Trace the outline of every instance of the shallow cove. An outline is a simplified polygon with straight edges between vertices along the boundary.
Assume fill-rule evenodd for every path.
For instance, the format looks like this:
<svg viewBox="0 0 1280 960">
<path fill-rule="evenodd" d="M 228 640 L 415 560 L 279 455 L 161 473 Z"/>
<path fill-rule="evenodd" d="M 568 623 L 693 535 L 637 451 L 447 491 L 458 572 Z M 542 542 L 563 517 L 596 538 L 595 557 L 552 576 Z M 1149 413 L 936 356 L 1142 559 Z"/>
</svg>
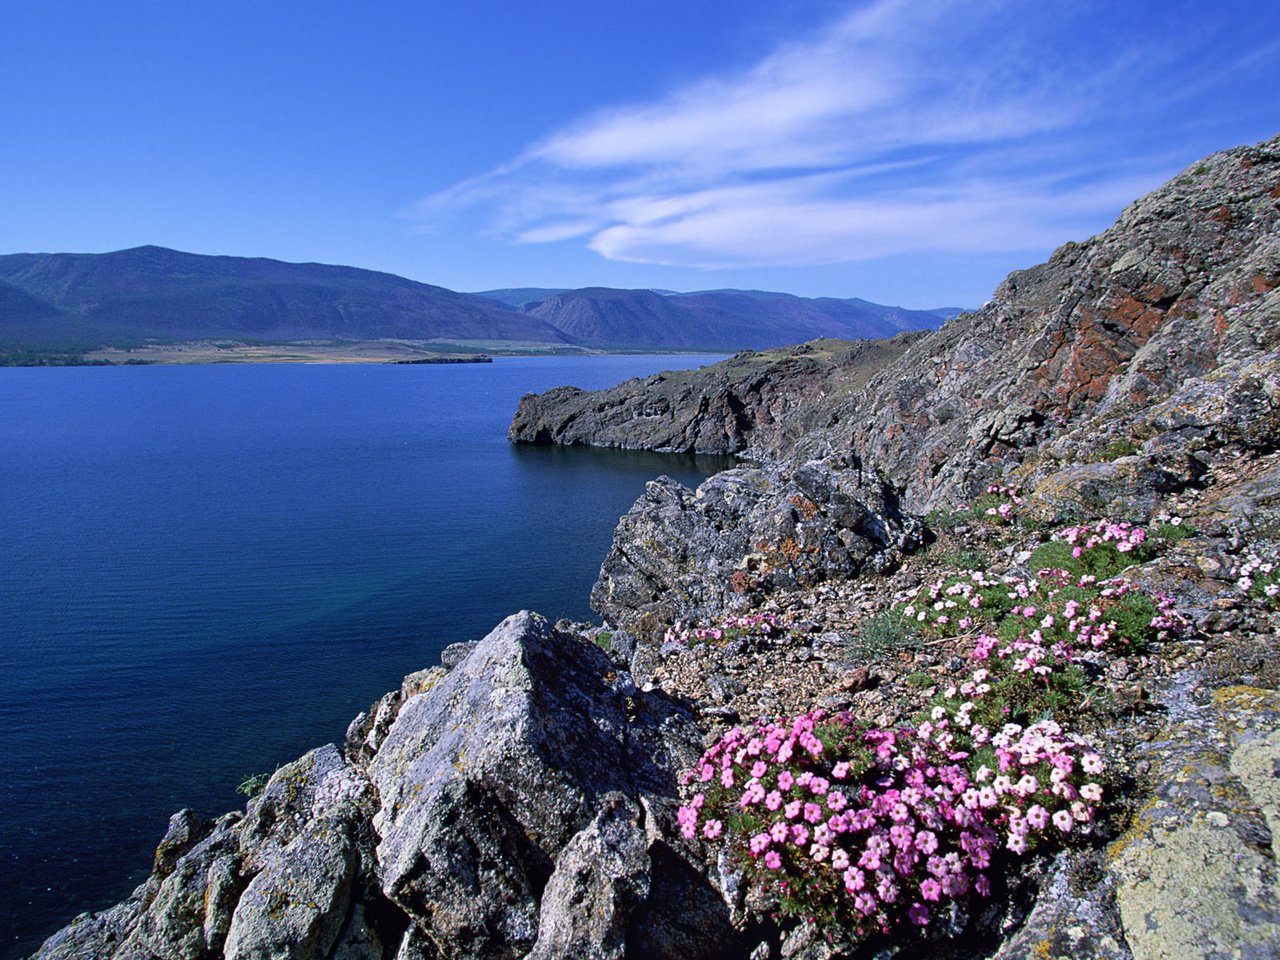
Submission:
<svg viewBox="0 0 1280 960">
<path fill-rule="evenodd" d="M 590 615 L 586 600 L 616 522 L 653 477 L 663 472 L 692 485 L 728 461 L 605 450 L 513 447 L 504 435 L 520 394 L 567 383 L 594 389 L 664 369 L 698 366 L 719 357 L 498 358 L 493 365 L 405 366 L 229 366 L 0 369 L 0 748 L 5 770 L 0 779 L 0 957 L 22 956 L 78 912 L 114 904 L 145 876 L 169 815 L 185 805 L 211 816 L 244 804 L 235 784 L 341 736 L 349 719 L 411 671 L 435 663 L 445 644 L 480 637 L 507 614 L 523 608 L 582 619 Z"/>
</svg>

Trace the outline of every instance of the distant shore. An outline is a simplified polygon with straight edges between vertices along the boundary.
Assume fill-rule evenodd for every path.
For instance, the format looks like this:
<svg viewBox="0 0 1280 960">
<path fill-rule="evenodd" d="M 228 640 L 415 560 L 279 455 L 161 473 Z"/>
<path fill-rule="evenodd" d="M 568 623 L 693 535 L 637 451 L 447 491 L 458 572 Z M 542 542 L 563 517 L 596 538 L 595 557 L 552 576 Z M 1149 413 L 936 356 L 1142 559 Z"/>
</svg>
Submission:
<svg viewBox="0 0 1280 960">
<path fill-rule="evenodd" d="M 108 347 L 84 352 L 83 362 L 90 364 L 130 365 L 143 364 L 274 363 L 392 363 L 399 364 L 488 363 L 493 361 L 488 353 L 433 350 L 416 342 L 387 340 L 342 342 L 324 341 L 306 341 L 272 344 L 260 344 L 220 340 L 174 343 L 152 344 L 129 348 Z"/>
<path fill-rule="evenodd" d="M 366 341 L 309 340 L 277 343 L 257 343 L 224 339 L 198 341 L 162 342 L 83 349 L 0 348 L 0 366 L 91 366 L 260 363 L 348 364 L 353 363 L 426 364 L 491 363 L 495 356 L 580 356 L 614 354 L 647 354 L 652 353 L 701 355 L 709 351 L 662 348 L 602 349 L 523 341 L 429 341 L 386 339 Z"/>
</svg>

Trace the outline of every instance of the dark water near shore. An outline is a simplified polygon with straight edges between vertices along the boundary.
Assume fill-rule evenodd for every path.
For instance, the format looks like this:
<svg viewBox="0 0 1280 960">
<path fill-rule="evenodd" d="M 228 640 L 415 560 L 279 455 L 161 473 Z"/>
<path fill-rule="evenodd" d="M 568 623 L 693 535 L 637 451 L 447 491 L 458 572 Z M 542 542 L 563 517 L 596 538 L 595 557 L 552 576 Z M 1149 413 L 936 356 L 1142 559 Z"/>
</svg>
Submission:
<svg viewBox="0 0 1280 960">
<path fill-rule="evenodd" d="M 170 813 L 188 805 L 209 816 L 243 805 L 236 784 L 342 735 L 349 720 L 410 671 L 434 664 L 447 643 L 481 637 L 506 614 L 529 607 L 552 617 L 589 618 L 587 596 L 616 521 L 654 476 L 664 472 L 692 485 L 726 461 L 606 451 L 512 447 L 504 433 L 521 393 L 567 383 L 595 389 L 658 370 L 701 365 L 711 357 L 500 358 L 492 365 L 406 366 L 238 366 L 0 369 L 0 958 L 24 956 L 76 913 L 116 902 L 144 878 Z"/>
</svg>

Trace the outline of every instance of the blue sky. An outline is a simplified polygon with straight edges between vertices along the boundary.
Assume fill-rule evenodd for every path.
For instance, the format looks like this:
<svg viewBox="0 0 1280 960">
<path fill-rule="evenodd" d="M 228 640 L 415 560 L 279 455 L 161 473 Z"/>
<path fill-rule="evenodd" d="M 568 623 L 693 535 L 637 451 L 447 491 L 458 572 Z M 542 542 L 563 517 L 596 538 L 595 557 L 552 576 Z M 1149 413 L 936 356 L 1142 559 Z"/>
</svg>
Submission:
<svg viewBox="0 0 1280 960">
<path fill-rule="evenodd" d="M 1126 204 L 1207 153 L 1280 133 L 1280 5 L 1269 2 L 906 0 L 849 3 L 832 0 L 636 0 L 293 2 L 3 0 L 0 82 L 0 252 L 98 252 L 151 243 L 192 251 L 352 264 L 465 291 L 511 286 L 738 287 L 867 299 L 910 306 L 978 305 L 1009 271 L 1038 262 L 1063 241 L 1083 239 L 1109 225 Z"/>
</svg>

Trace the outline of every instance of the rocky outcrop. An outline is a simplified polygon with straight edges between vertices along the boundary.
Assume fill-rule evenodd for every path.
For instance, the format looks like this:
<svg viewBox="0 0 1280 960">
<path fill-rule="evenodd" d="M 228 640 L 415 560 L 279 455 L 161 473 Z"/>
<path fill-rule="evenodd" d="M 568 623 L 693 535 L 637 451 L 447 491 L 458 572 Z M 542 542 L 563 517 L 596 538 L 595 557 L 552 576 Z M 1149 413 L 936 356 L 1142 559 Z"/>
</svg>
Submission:
<svg viewBox="0 0 1280 960">
<path fill-rule="evenodd" d="M 508 434 L 516 443 L 584 445 L 676 452 L 737 455 L 745 457 L 769 456 L 792 445 L 809 430 L 822 425 L 826 406 L 865 384 L 873 374 L 903 352 L 921 334 L 903 334 L 886 341 L 824 340 L 758 353 L 747 350 L 724 362 L 690 371 L 674 371 L 629 381 L 606 391 L 588 392 L 571 386 L 522 397 Z"/>
<path fill-rule="evenodd" d="M 646 637 L 674 620 L 712 617 L 721 611 L 748 607 L 759 593 L 885 569 L 905 549 L 917 542 L 921 524 L 899 513 L 891 493 L 875 474 L 859 471 L 838 458 L 782 469 L 775 467 L 741 468 L 720 472 L 700 486 L 696 494 L 666 477 L 649 482 L 644 495 L 618 523 L 613 545 L 590 597 L 593 607 L 611 623 Z"/>
<path fill-rule="evenodd" d="M 244 812 L 206 823 L 188 810 L 175 815 L 157 851 L 154 873 L 127 902 L 100 914 L 82 916 L 47 941 L 36 956 L 44 960 L 83 958 L 362 960 L 483 957 L 714 957 L 735 938 L 725 905 L 674 828 L 675 773 L 698 755 L 701 735 L 689 712 L 660 694 L 639 694 L 600 648 L 529 613 L 509 618 L 459 660 L 454 670 L 417 673 L 353 724 L 346 754 L 329 744 L 278 770 Z"/>
</svg>

